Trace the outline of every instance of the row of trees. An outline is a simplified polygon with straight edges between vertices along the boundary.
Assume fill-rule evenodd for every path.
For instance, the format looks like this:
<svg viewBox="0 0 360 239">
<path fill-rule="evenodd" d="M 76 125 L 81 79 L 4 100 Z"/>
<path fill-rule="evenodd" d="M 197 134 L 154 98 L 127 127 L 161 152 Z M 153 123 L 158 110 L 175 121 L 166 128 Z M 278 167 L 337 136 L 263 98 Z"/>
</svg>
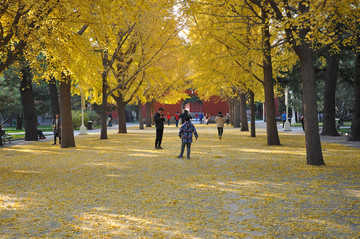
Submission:
<svg viewBox="0 0 360 239">
<path fill-rule="evenodd" d="M 275 119 L 274 86 L 282 79 L 289 78 L 297 65 L 300 72 L 302 95 L 302 105 L 304 117 L 307 158 L 307 163 L 313 165 L 324 165 L 319 135 L 317 97 L 315 75 L 315 64 L 314 60 L 318 54 L 327 52 L 326 63 L 328 67 L 325 80 L 324 134 L 330 134 L 331 130 L 335 129 L 335 89 L 337 77 L 337 67 L 339 63 L 339 54 L 345 49 L 352 52 L 352 57 L 355 62 L 352 69 L 354 84 L 354 106 L 350 140 L 360 140 L 359 109 L 360 100 L 359 95 L 359 30 L 358 21 L 360 14 L 360 5 L 358 1 L 347 0 L 343 1 L 326 1 L 288 0 L 278 1 L 268 0 L 218 1 L 197 1 L 187 0 L 184 10 L 188 18 L 189 32 L 189 37 L 194 53 L 193 58 L 197 75 L 194 81 L 197 86 L 205 96 L 213 93 L 226 95 L 236 101 L 241 93 L 250 92 L 256 96 L 264 94 L 266 115 L 268 145 L 280 145 Z"/>
<path fill-rule="evenodd" d="M 24 114 L 26 140 L 37 140 L 36 133 L 36 114 L 32 88 L 33 82 L 48 81 L 52 97 L 57 95 L 55 82 L 60 81 L 60 106 L 53 105 L 54 112 L 60 112 L 63 127 L 62 134 L 62 147 L 75 147 L 75 142 L 72 129 L 71 104 L 71 94 L 79 94 L 83 92 L 86 98 L 92 103 L 102 104 L 102 124 L 101 139 L 107 139 L 106 122 L 107 109 L 108 103 L 116 104 L 119 114 L 119 133 L 126 133 L 125 114 L 125 106 L 129 103 L 143 103 L 163 100 L 167 101 L 167 95 L 177 98 L 184 95 L 176 93 L 184 91 L 187 64 L 183 55 L 183 40 L 177 35 L 182 26 L 174 12 L 175 1 L 75 1 L 47 0 L 33 1 L 29 0 L 15 1 L 5 0 L 0 8 L 0 73 L 12 65 L 20 71 L 21 84 L 20 89 Z"/>
<path fill-rule="evenodd" d="M 159 1 L 146 0 L 142 1 L 108 1 L 78 0 L 69 2 L 64 0 L 22 0 L 16 1 L 4 0 L 0 8 L 0 74 L 9 66 L 17 67 L 21 73 L 21 93 L 23 101 L 26 135 L 32 135 L 36 126 L 33 122 L 35 111 L 31 92 L 32 82 L 47 81 L 54 92 L 55 81 L 60 82 L 60 108 L 63 131 L 62 147 L 75 147 L 71 117 L 71 94 L 83 94 L 90 102 L 102 104 L 102 128 L 100 138 L 107 139 L 106 120 L 108 103 L 115 104 L 119 113 L 119 133 L 126 133 L 125 106 L 130 103 L 145 104 L 148 112 L 154 100 L 166 103 L 174 103 L 184 96 L 185 88 L 196 88 L 201 98 L 206 99 L 213 95 L 220 95 L 231 103 L 232 115 L 238 116 L 238 111 L 245 108 L 246 98 L 250 99 L 253 110 L 255 100 L 265 99 L 265 104 L 268 145 L 280 145 L 276 122 L 274 100 L 276 91 L 280 91 L 298 81 L 295 73 L 299 70 L 303 113 L 305 117 L 305 134 L 308 165 L 324 165 L 320 141 L 317 115 L 318 111 L 315 75 L 315 58 L 327 65 L 324 101 L 324 134 L 331 134 L 335 127 L 334 98 L 340 56 L 346 51 L 353 60 L 354 103 L 352 126 L 350 140 L 360 140 L 359 51 L 359 27 L 357 23 L 360 16 L 359 2 L 354 0 L 334 1 L 285 0 L 279 1 L 267 0 L 215 1 L 211 0 Z M 234 122 L 235 127 L 248 120 L 235 117 Z M 254 117 L 252 113 L 251 135 L 255 137 Z M 242 130 L 247 130 L 247 124 L 241 124 Z"/>
</svg>

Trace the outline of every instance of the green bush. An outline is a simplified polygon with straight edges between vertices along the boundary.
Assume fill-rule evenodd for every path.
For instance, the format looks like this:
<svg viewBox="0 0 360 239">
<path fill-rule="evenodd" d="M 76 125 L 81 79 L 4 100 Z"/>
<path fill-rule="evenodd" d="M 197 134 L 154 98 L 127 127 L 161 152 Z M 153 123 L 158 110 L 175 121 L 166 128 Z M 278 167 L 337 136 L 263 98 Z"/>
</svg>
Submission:
<svg viewBox="0 0 360 239">
<path fill-rule="evenodd" d="M 88 121 L 93 121 L 93 124 L 96 125 L 99 120 L 99 118 L 96 112 L 92 111 L 90 112 L 84 112 L 84 123 L 86 127 Z M 79 129 L 81 125 L 82 122 L 81 111 L 72 111 L 72 115 L 73 127 L 75 129 Z"/>
</svg>

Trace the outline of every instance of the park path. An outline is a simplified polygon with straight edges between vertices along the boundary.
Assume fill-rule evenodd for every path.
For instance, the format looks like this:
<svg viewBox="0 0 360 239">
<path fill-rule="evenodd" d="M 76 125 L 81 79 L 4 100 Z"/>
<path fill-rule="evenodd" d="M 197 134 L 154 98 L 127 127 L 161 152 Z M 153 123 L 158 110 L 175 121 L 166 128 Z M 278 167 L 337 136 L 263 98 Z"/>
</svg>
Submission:
<svg viewBox="0 0 360 239">
<path fill-rule="evenodd" d="M 300 134 L 279 132 L 282 146 L 266 146 L 266 131 L 259 128 L 256 139 L 249 137 L 249 132 L 241 132 L 230 127 L 225 127 L 223 140 L 217 139 L 215 126 L 197 125 L 200 140 L 193 142 L 191 160 L 177 159 L 180 148 L 180 142 L 177 136 L 177 127 L 165 127 L 163 150 L 154 150 L 154 127 L 140 131 L 135 127 L 130 127 L 127 134 L 117 134 L 115 129 L 109 129 L 109 140 L 98 140 L 98 133 L 76 136 L 76 148 L 62 149 L 43 141 L 5 147 L 0 150 L 0 238 L 26 238 L 30 237 L 47 238 L 226 238 L 297 238 L 301 237 L 320 238 L 358 238 L 360 231 L 360 214 L 358 208 L 360 193 L 360 149 L 324 142 L 323 147 L 326 166 L 316 167 L 306 165 L 304 136 Z"/>
</svg>

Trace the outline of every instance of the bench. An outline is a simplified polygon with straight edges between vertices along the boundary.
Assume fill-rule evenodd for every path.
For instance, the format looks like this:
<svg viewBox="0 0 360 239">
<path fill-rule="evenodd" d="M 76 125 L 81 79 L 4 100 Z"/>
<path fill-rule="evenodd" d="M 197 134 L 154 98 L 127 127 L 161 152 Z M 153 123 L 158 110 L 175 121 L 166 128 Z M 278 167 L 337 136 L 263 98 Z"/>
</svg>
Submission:
<svg viewBox="0 0 360 239">
<path fill-rule="evenodd" d="M 3 143 L 5 144 L 6 140 L 10 143 L 11 143 L 11 139 L 13 138 L 10 134 L 6 134 L 5 131 L 6 130 L 1 130 L 1 134 Z"/>
</svg>

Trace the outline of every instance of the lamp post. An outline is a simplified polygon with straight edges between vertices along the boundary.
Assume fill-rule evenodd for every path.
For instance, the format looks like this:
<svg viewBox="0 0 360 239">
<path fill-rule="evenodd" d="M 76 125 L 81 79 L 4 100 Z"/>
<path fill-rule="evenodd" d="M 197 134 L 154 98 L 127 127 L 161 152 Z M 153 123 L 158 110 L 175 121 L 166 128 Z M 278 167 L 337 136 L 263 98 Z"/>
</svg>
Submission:
<svg viewBox="0 0 360 239">
<path fill-rule="evenodd" d="M 296 122 L 295 109 L 296 108 L 292 107 L 292 111 L 291 124 L 296 124 Z M 292 102 L 294 102 L 294 98 L 291 90 L 289 91 L 290 95 L 290 96 L 292 100 Z"/>
<path fill-rule="evenodd" d="M 80 127 L 80 130 L 79 135 L 87 135 L 86 126 L 85 128 L 84 121 L 84 111 L 83 113 L 85 106 L 85 99 L 84 94 L 82 89 L 80 89 L 81 93 L 81 107 L 82 119 L 82 123 Z"/>
<path fill-rule="evenodd" d="M 292 131 L 291 128 L 290 124 L 288 120 L 288 87 L 286 87 L 285 96 L 286 113 L 286 121 L 284 125 L 284 131 Z"/>
</svg>

